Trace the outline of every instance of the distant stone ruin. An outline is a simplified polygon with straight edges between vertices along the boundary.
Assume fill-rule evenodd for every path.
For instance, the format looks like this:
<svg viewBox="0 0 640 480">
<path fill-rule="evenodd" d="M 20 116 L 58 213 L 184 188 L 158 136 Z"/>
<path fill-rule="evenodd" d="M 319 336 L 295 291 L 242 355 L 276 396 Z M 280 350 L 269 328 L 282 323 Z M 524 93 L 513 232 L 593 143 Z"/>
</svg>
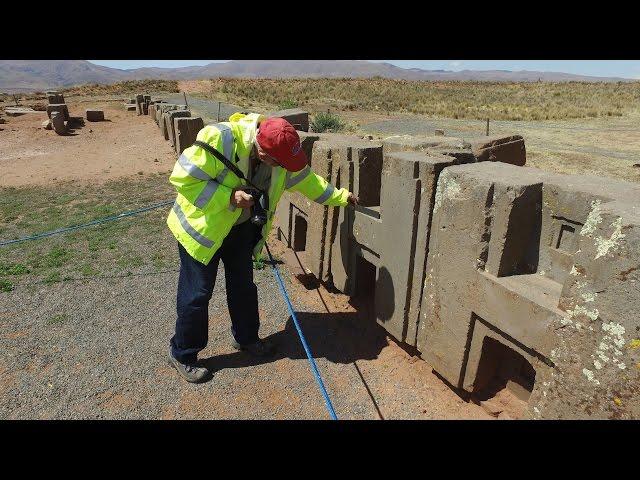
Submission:
<svg viewBox="0 0 640 480">
<path fill-rule="evenodd" d="M 42 127 L 47 130 L 54 130 L 59 135 L 66 135 L 70 128 L 69 123 L 71 119 L 67 105 L 62 94 L 56 91 L 47 91 L 46 94 L 48 101 L 46 108 L 48 119 L 48 121 L 43 122 Z"/>
</svg>

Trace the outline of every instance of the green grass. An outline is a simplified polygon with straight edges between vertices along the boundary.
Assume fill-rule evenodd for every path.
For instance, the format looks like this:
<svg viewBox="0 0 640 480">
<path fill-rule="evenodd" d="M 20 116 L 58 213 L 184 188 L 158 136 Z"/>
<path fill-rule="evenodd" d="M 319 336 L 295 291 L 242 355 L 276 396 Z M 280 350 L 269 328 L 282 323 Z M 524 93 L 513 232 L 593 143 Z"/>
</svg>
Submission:
<svg viewBox="0 0 640 480">
<path fill-rule="evenodd" d="M 58 267 L 62 267 L 70 257 L 70 252 L 62 246 L 55 246 L 49 251 L 44 259 L 44 266 L 51 268 Z"/>
<path fill-rule="evenodd" d="M 345 128 L 345 123 L 336 115 L 329 112 L 321 112 L 314 116 L 310 124 L 311 131 L 320 133 L 325 132 L 333 132 L 333 133 L 341 131 Z"/>
<path fill-rule="evenodd" d="M 13 283 L 7 280 L 0 278 L 0 292 L 8 292 L 13 291 L 14 287 Z"/>
<path fill-rule="evenodd" d="M 145 263 L 141 256 L 135 254 L 131 252 L 127 252 L 117 260 L 117 264 L 124 269 L 132 267 L 138 267 L 144 265 Z"/>
<path fill-rule="evenodd" d="M 56 271 L 52 271 L 47 275 L 46 276 L 43 281 L 46 284 L 51 284 L 60 282 L 62 278 L 60 272 Z"/>
<path fill-rule="evenodd" d="M 98 270 L 93 266 L 89 264 L 84 264 L 77 270 L 85 277 L 98 275 L 101 272 Z"/>
<path fill-rule="evenodd" d="M 296 108 L 298 107 L 298 103 L 294 100 L 288 99 L 284 99 L 286 100 L 283 100 L 277 105 L 279 110 L 282 110 Z"/>
<path fill-rule="evenodd" d="M 9 292 L 15 287 L 41 283 L 48 284 L 91 277 L 124 275 L 142 272 L 153 272 L 178 266 L 175 240 L 166 227 L 167 207 L 84 229 L 0 248 L 0 290 Z M 86 185 L 70 183 L 47 187 L 0 188 L 0 240 L 12 239 L 78 224 L 171 199 L 175 196 L 175 191 L 167 180 L 168 174 L 139 176 L 125 181 L 109 182 L 103 185 Z"/>
<path fill-rule="evenodd" d="M 0 275 L 21 275 L 26 274 L 30 272 L 29 268 L 23 264 L 19 263 L 11 264 L 4 264 L 0 263 Z"/>
<path fill-rule="evenodd" d="M 269 109 L 292 102 L 311 111 L 324 111 L 328 108 L 338 111 L 367 111 L 385 113 L 410 113 L 447 118 L 510 120 L 544 120 L 620 116 L 634 109 L 640 99 L 640 82 L 598 83 L 574 82 L 453 82 L 435 82 L 396 80 L 379 78 L 367 79 L 332 78 L 316 79 L 262 79 L 219 78 L 210 80 L 202 95 L 240 105 L 263 105 Z"/>
</svg>

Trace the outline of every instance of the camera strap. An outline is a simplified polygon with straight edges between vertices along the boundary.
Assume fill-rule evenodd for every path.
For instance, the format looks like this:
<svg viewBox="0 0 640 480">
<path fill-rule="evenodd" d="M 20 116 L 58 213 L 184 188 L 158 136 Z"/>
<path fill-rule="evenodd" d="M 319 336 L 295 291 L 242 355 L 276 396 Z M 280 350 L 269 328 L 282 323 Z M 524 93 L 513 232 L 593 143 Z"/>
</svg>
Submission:
<svg viewBox="0 0 640 480">
<path fill-rule="evenodd" d="M 207 143 L 200 141 L 196 140 L 193 144 L 202 148 L 209 153 L 213 155 L 221 162 L 231 171 L 239 178 L 247 182 L 251 186 L 261 192 L 265 194 L 264 190 L 258 187 L 249 180 L 248 180 L 240 169 L 229 160 L 220 152 L 216 149 Z"/>
</svg>

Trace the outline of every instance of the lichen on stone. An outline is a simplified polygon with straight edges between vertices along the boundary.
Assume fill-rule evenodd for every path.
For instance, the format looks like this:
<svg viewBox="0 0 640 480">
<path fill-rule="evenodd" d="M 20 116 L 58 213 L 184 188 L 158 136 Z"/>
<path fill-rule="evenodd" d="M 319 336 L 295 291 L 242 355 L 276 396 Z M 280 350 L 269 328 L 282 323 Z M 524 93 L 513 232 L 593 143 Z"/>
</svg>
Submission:
<svg viewBox="0 0 640 480">
<path fill-rule="evenodd" d="M 580 232 L 580 236 L 591 236 L 592 233 L 595 232 L 597 225 L 601 223 L 602 221 L 600 205 L 601 205 L 601 200 L 594 200 L 591 204 L 592 208 Z"/>
<path fill-rule="evenodd" d="M 595 379 L 593 372 L 591 370 L 584 368 L 582 371 L 582 372 L 586 377 L 589 381 L 597 385 L 601 384 L 600 383 L 599 380 Z"/>
<path fill-rule="evenodd" d="M 615 228 L 610 238 L 606 239 L 602 237 L 595 238 L 595 243 L 597 251 L 597 255 L 594 258 L 597 259 L 609 253 L 612 249 L 614 250 L 618 248 L 620 239 L 624 238 L 625 236 L 622 232 L 622 218 L 620 217 L 610 225 Z"/>
<path fill-rule="evenodd" d="M 443 200 L 453 198 L 460 193 L 461 189 L 460 185 L 452 178 L 445 169 L 440 176 L 438 182 L 435 196 L 433 212 L 435 213 L 442 205 Z"/>
</svg>

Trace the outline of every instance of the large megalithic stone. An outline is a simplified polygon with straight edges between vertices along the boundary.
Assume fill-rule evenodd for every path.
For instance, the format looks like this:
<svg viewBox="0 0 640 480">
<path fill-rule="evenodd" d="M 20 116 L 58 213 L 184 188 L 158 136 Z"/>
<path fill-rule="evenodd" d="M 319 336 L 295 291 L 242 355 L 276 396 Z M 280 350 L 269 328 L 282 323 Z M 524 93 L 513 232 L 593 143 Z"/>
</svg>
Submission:
<svg viewBox="0 0 640 480">
<path fill-rule="evenodd" d="M 458 158 L 422 152 L 386 152 L 383 159 L 380 206 L 380 222 L 376 231 L 370 232 L 363 231 L 364 223 L 358 222 L 354 227 L 354 233 L 361 242 L 371 243 L 373 239 L 362 237 L 374 235 L 376 252 L 381 256 L 376 289 L 375 307 L 377 322 L 399 341 L 415 346 L 423 284 L 425 276 L 426 256 L 431 228 L 431 213 L 435 199 L 437 180 L 443 169 L 459 162 Z"/>
<path fill-rule="evenodd" d="M 49 104 L 51 105 L 47 105 L 46 109 L 48 117 L 51 118 L 52 111 L 53 112 L 61 112 L 63 115 L 65 121 L 68 121 L 70 117 L 69 114 L 68 106 L 65 104 Z"/>
<path fill-rule="evenodd" d="M 86 109 L 85 115 L 86 115 L 86 120 L 95 122 L 98 121 L 104 121 L 105 117 L 104 116 L 104 110 Z"/>
<path fill-rule="evenodd" d="M 161 103 L 163 104 L 158 105 L 156 111 L 156 115 L 155 119 L 156 123 L 159 127 L 164 136 L 164 124 L 161 120 L 164 113 L 171 110 L 175 110 L 177 106 L 174 104 Z"/>
<path fill-rule="evenodd" d="M 348 189 L 360 195 L 362 205 L 375 205 L 379 204 L 380 186 L 380 172 L 382 157 L 382 145 L 367 141 L 357 137 L 340 135 L 325 135 L 313 143 L 311 159 L 311 166 L 314 172 L 323 177 L 335 187 Z M 339 207 L 327 207 L 296 193 L 290 197 L 291 203 L 307 217 L 306 244 L 306 254 L 311 272 L 320 280 L 333 285 L 341 291 L 344 287 L 344 270 L 347 254 L 341 250 L 343 243 L 336 242 L 337 236 L 347 228 L 349 221 Z M 332 258 L 340 259 L 336 264 L 335 269 L 332 268 Z"/>
<path fill-rule="evenodd" d="M 482 137 L 472 141 L 472 151 L 478 161 L 494 161 L 516 165 L 520 166 L 524 166 L 526 162 L 526 151 L 523 137 L 519 135 L 513 135 L 509 136 L 502 136 Z"/>
<path fill-rule="evenodd" d="M 447 167 L 440 176 L 436 193 L 417 346 L 423 358 L 450 383 L 468 392 L 481 392 L 497 380 L 528 402 L 527 416 L 538 418 L 638 418 L 640 403 L 632 392 L 638 388 L 639 378 L 632 369 L 640 360 L 636 345 L 640 322 L 636 314 L 640 299 L 633 283 L 640 281 L 637 266 L 640 262 L 640 218 L 634 208 L 640 195 L 640 186 L 611 179 L 604 190 L 600 178 L 576 175 L 562 175 L 496 162 L 484 162 L 468 165 Z"/>
<path fill-rule="evenodd" d="M 175 137 L 174 124 L 173 119 L 180 117 L 190 117 L 191 113 L 185 110 L 171 110 L 163 113 L 163 125 L 164 123 L 163 131 L 165 140 L 169 140 L 170 144 L 174 146 Z"/>
<path fill-rule="evenodd" d="M 136 110 L 138 115 L 143 115 L 143 108 L 142 106 L 144 102 L 144 95 L 140 94 L 136 95 Z"/>
<path fill-rule="evenodd" d="M 65 103 L 65 101 L 63 95 L 59 93 L 57 93 L 53 94 L 47 95 L 49 105 L 50 104 L 61 104 Z"/>
<path fill-rule="evenodd" d="M 64 135 L 67 133 L 67 129 L 64 118 L 64 113 L 60 111 L 53 111 L 50 118 L 53 130 L 59 135 Z"/>
<path fill-rule="evenodd" d="M 176 152 L 180 154 L 187 148 L 192 145 L 197 138 L 198 133 L 204 126 L 204 120 L 200 117 L 174 117 L 173 122 L 174 120 L 175 139 L 174 144 Z"/>
<path fill-rule="evenodd" d="M 268 117 L 275 117 L 282 118 L 286 120 L 293 125 L 295 129 L 301 131 L 308 132 L 309 128 L 309 113 L 301 109 L 293 108 L 294 109 L 289 109 L 272 112 L 265 115 Z"/>
<path fill-rule="evenodd" d="M 541 203 L 541 176 L 511 165 L 484 163 L 448 167 L 440 174 L 435 195 L 425 280 L 416 346 L 424 359 L 452 385 L 473 392 L 479 356 L 474 339 L 474 329 L 478 326 L 480 345 L 486 333 L 481 327 L 494 328 L 519 342 L 508 346 L 522 350 L 518 345 L 526 345 L 530 352 L 523 355 L 538 368 L 538 360 L 547 360 L 550 352 L 543 332 L 558 315 L 557 300 L 553 301 L 557 286 L 542 275 L 530 275 L 536 268 L 529 265 L 530 253 L 537 251 L 535 230 L 539 231 L 539 215 Z M 517 267 L 503 273 L 522 274 L 515 283 L 510 276 L 502 280 L 495 275 L 506 258 Z M 540 293 L 538 303 L 527 295 L 518 295 L 519 291 L 535 292 L 540 287 L 547 295 Z M 508 230 L 530 232 L 513 242 L 508 241 Z"/>
<path fill-rule="evenodd" d="M 414 137 L 408 136 L 391 136 L 383 140 L 383 145 L 385 154 L 398 151 L 419 151 L 433 155 L 447 155 L 455 158 L 457 164 L 470 163 L 477 161 L 471 150 L 471 144 L 462 138 L 441 136 Z"/>
</svg>

